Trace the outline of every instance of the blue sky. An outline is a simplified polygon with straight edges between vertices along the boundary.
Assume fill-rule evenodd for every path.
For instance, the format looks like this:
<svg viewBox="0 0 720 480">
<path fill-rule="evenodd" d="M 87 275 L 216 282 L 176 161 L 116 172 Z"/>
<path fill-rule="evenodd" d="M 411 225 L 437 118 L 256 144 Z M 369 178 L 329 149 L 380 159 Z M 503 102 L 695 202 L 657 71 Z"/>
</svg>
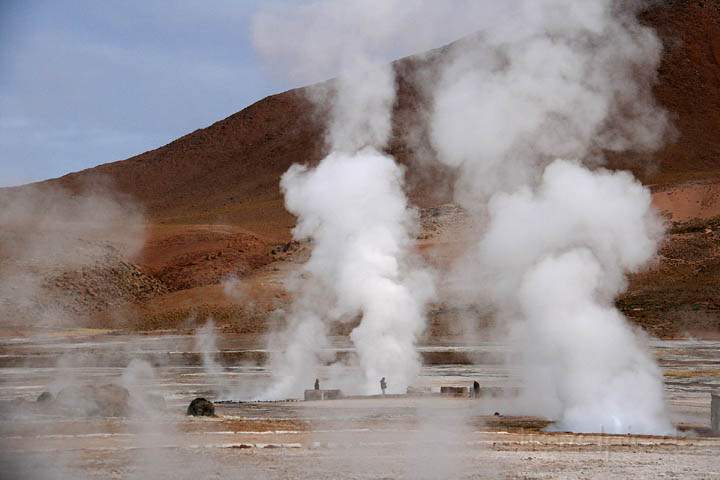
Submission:
<svg viewBox="0 0 720 480">
<path fill-rule="evenodd" d="M 264 0 L 171 1 L 167 0 L 94 0 L 0 0 L 0 185 L 11 185 L 53 177 L 102 163 L 123 159 L 164 144 L 186 133 L 208 125 L 235 112 L 269 94 L 290 88 L 265 70 L 253 50 L 249 26 L 253 12 Z"/>
</svg>

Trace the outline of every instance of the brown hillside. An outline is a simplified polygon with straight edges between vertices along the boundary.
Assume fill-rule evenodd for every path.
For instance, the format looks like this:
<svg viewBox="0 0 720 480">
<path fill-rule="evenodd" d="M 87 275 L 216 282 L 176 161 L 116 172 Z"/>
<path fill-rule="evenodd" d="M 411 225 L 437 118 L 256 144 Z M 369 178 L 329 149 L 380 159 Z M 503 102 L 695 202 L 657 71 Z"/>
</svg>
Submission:
<svg viewBox="0 0 720 480">
<path fill-rule="evenodd" d="M 256 291 L 265 291 L 263 303 L 268 309 L 285 298 L 276 275 L 297 257 L 291 252 L 278 258 L 277 252 L 287 250 L 294 219 L 284 210 L 278 183 L 280 175 L 293 163 L 313 163 L 320 159 L 324 151 L 323 124 L 301 89 L 270 96 L 225 119 L 184 136 L 167 145 L 123 161 L 114 162 L 44 182 L 76 191 L 99 177 L 141 204 L 151 224 L 145 248 L 133 261 L 170 291 L 140 308 L 152 314 L 154 327 L 177 325 L 181 316 L 193 309 L 222 316 L 235 307 L 222 295 L 219 281 L 231 274 L 240 276 Z M 666 0 L 643 14 L 643 21 L 657 29 L 665 47 L 655 92 L 657 99 L 671 114 L 678 135 L 651 158 L 628 156 L 610 158 L 611 168 L 630 168 L 654 189 L 656 205 L 677 223 L 671 229 L 659 266 L 634 278 L 629 293 L 620 300 L 623 310 L 651 330 L 666 336 L 699 329 L 720 329 L 720 297 L 715 286 L 720 284 L 720 254 L 717 248 L 718 223 L 712 218 L 720 215 L 720 1 Z M 395 61 L 399 91 L 394 113 L 394 138 L 389 149 L 408 169 L 412 200 L 426 209 L 449 201 L 452 181 L 446 173 L 411 167 L 417 159 L 433 153 L 417 142 L 419 120 L 427 102 L 413 80 L 421 69 L 443 53 L 442 49 L 427 55 Z M 432 245 L 423 245 L 423 251 L 432 252 Z"/>
<path fill-rule="evenodd" d="M 141 202 L 153 220 L 165 223 L 226 223 L 238 225 L 257 233 L 286 238 L 287 230 L 294 222 L 283 210 L 278 184 L 279 176 L 293 163 L 313 163 L 323 154 L 323 126 L 301 88 L 268 97 L 233 115 L 206 128 L 200 129 L 162 147 L 125 160 L 103 165 L 48 181 L 73 189 L 88 184 L 87 179 L 96 176 L 106 177 L 120 190 Z M 657 30 L 663 41 L 665 49 L 655 92 L 658 100 L 670 113 L 679 135 L 650 159 L 621 158 L 612 160 L 616 166 L 631 166 L 645 182 L 661 188 L 690 181 L 706 181 L 720 176 L 720 92 L 720 1 L 667 1 L 643 14 L 643 20 Z M 441 53 L 423 57 L 402 59 L 394 64 L 399 75 L 399 91 L 394 120 L 395 137 L 390 149 L 403 163 L 409 163 L 418 153 L 406 139 L 408 132 L 419 123 L 418 114 L 426 105 L 421 92 L 412 82 L 416 72 Z M 419 192 L 413 196 L 421 203 L 441 203 L 428 201 L 420 178 L 410 180 Z"/>
<path fill-rule="evenodd" d="M 262 231 L 271 223 L 291 225 L 292 219 L 274 209 L 281 205 L 277 179 L 294 162 L 306 163 L 319 159 L 322 153 L 323 128 L 301 89 L 268 97 L 235 114 L 208 127 L 191 133 L 165 146 L 129 159 L 74 173 L 53 181 L 71 187 L 84 183 L 84 177 L 100 175 L 109 177 L 118 188 L 142 202 L 153 219 L 178 223 L 234 223 Z M 653 157 L 658 168 L 639 172 L 649 184 L 676 184 L 691 180 L 703 180 L 720 174 L 720 6 L 720 1 L 669 1 L 645 13 L 642 19 L 657 30 L 663 41 L 665 50 L 655 91 L 658 100 L 671 114 L 680 136 Z M 424 104 L 421 93 L 413 86 L 413 75 L 427 60 L 408 58 L 395 63 L 400 76 L 399 95 L 395 111 L 395 139 L 392 149 L 403 162 L 414 152 L 404 139 L 409 127 L 417 122 L 417 110 Z"/>
<path fill-rule="evenodd" d="M 720 86 L 720 2 L 715 0 L 705 1 L 688 0 L 664 2 L 665 6 L 651 10 L 644 15 L 645 21 L 656 29 L 662 39 L 665 50 L 659 72 L 659 82 L 654 91 L 658 100 L 670 113 L 680 136 L 655 155 L 660 167 L 657 173 L 646 177 L 648 183 L 676 184 L 689 180 L 700 180 L 717 179 L 720 169 Z"/>
</svg>

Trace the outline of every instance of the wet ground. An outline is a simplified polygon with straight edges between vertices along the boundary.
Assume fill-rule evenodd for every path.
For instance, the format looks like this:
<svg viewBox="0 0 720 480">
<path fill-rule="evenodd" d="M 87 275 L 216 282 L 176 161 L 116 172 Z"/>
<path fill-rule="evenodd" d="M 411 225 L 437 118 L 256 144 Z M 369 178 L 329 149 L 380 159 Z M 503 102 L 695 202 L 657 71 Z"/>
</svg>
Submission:
<svg viewBox="0 0 720 480">
<path fill-rule="evenodd" d="M 264 402 L 218 403 L 215 418 L 192 418 L 184 415 L 188 402 L 199 395 L 215 400 L 248 400 L 268 384 L 270 371 L 254 364 L 268 355 L 255 341 L 242 337 L 223 337 L 213 358 L 225 366 L 220 370 L 208 371 L 202 364 L 203 355 L 195 350 L 192 336 L 153 336 L 97 335 L 86 332 L 71 336 L 49 335 L 31 338 L 5 338 L 0 346 L 0 400 L 5 405 L 0 423 L 0 478 L 490 478 L 720 478 L 720 438 L 708 437 L 710 390 L 720 388 L 720 342 L 688 341 L 656 342 L 652 347 L 665 374 L 666 391 L 672 415 L 683 431 L 673 437 L 547 433 L 542 431 L 548 420 L 514 416 L 503 399 L 487 397 L 479 400 L 444 398 L 377 398 L 314 402 Z M 17 407 L 31 404 L 42 391 L 70 383 L 101 383 L 132 381 L 134 391 L 164 396 L 166 410 L 141 412 L 118 418 L 74 418 Z M 433 364 L 423 368 L 418 384 L 436 390 L 442 385 L 468 385 L 477 378 L 483 389 L 511 385 L 514 372 L 502 364 L 507 352 L 502 345 L 490 343 L 470 345 L 443 341 L 420 348 L 426 361 Z M 323 383 L 337 377 L 337 371 L 325 367 L 320 375 Z M 335 347 L 341 354 L 351 354 L 344 341 L 338 340 Z M 138 359 L 153 365 L 152 369 L 136 368 Z M 441 364 L 442 359 L 458 363 Z"/>
</svg>

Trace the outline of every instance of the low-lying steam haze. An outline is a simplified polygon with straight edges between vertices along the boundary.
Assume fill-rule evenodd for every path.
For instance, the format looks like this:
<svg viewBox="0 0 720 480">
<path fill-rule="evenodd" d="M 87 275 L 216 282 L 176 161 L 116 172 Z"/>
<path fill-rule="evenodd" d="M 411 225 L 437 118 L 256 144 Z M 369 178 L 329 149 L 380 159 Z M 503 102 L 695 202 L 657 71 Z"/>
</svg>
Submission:
<svg viewBox="0 0 720 480">
<path fill-rule="evenodd" d="M 145 236 L 143 215 L 135 204 L 98 181 L 94 186 L 75 193 L 51 186 L 29 186 L 22 189 L 10 189 L 3 191 L 0 197 L 0 254 L 4 260 L 0 264 L 0 314 L 3 324 L 14 324 L 26 327 L 37 326 L 78 326 L 77 315 L 87 313 L 79 303 L 81 295 L 68 287 L 58 287 L 65 279 L 78 280 L 77 284 L 85 284 L 82 277 L 86 273 L 98 276 L 126 258 L 131 258 L 142 246 Z M 26 323 L 29 316 L 39 318 L 38 322 L 31 325 Z"/>
<path fill-rule="evenodd" d="M 402 170 L 381 151 L 390 134 L 395 87 L 392 69 L 379 66 L 386 57 L 420 51 L 461 37 L 437 62 L 429 62 L 418 86 L 432 98 L 425 117 L 437 160 L 457 173 L 455 201 L 472 215 L 481 233 L 445 280 L 457 301 L 494 308 L 501 328 L 521 354 L 524 397 L 535 400 L 526 409 L 558 420 L 560 427 L 580 431 L 663 433 L 672 430 L 664 406 L 661 375 L 639 338 L 612 302 L 625 287 L 625 275 L 646 265 L 654 256 L 663 228 L 650 203 L 649 191 L 627 174 L 601 170 L 605 152 L 653 151 L 670 131 L 666 113 L 655 105 L 652 92 L 662 47 L 654 32 L 637 21 L 642 1 L 515 0 L 499 6 L 494 2 L 366 1 L 352 2 L 317 1 L 301 7 L 284 7 L 282 17 L 272 8 L 256 17 L 254 36 L 258 50 L 293 79 L 314 80 L 340 74 L 337 80 L 311 88 L 311 95 L 329 114 L 328 141 L 332 153 L 315 169 L 294 166 L 282 179 L 287 206 L 299 219 L 295 237 L 312 239 L 315 246 L 290 314 L 291 334 L 284 365 L 313 361 L 326 341 L 327 322 L 363 313 L 360 326 L 352 333 L 368 380 L 387 373 L 388 359 L 399 348 L 404 367 L 394 365 L 392 373 L 410 383 L 418 358 L 410 350 L 425 324 L 422 312 L 432 289 L 408 287 L 415 276 L 405 266 L 414 223 L 402 190 Z M 299 366 L 281 371 L 283 380 L 303 372 Z"/>
</svg>

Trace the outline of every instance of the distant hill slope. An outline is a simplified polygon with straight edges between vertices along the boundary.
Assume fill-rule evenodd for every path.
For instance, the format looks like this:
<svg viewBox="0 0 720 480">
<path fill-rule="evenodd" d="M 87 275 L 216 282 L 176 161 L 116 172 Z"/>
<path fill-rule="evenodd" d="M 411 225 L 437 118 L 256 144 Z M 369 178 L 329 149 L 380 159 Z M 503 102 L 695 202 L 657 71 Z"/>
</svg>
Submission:
<svg viewBox="0 0 720 480">
<path fill-rule="evenodd" d="M 149 294 L 126 295 L 132 304 L 133 298 L 143 298 L 132 328 L 164 328 L 185 325 L 189 316 L 212 314 L 221 321 L 232 321 L 241 331 L 256 332 L 267 328 L 267 313 L 287 300 L 282 283 L 285 271 L 308 254 L 305 247 L 289 242 L 294 219 L 284 208 L 278 180 L 292 163 L 312 164 L 320 159 L 325 151 L 322 115 L 307 99 L 303 88 L 267 97 L 226 119 L 182 137 L 162 147 L 136 156 L 43 182 L 39 186 L 59 186 L 76 192 L 100 180 L 139 203 L 150 223 L 144 248 L 132 261 L 141 267 L 142 281 L 136 289 Z M 684 332 L 720 330 L 720 220 L 720 1 L 664 0 L 642 15 L 643 21 L 657 30 L 665 46 L 655 92 L 658 101 L 670 112 L 678 134 L 650 158 L 630 155 L 612 156 L 609 161 L 610 168 L 629 168 L 654 190 L 654 203 L 677 223 L 672 224 L 657 266 L 632 278 L 629 292 L 617 302 L 626 314 L 655 334 L 669 336 Z M 420 119 L 430 103 L 414 80 L 422 69 L 443 56 L 445 48 L 394 62 L 398 78 L 398 95 L 394 110 L 393 138 L 388 150 L 407 166 L 411 200 L 427 209 L 451 201 L 452 176 L 441 168 L 413 168 L 419 158 L 432 154 Z M 241 278 L 246 293 L 227 295 L 221 282 L 233 276 Z M 448 333 L 445 320 L 433 319 L 433 332 Z M 452 253 L 453 248 L 438 247 L 430 236 L 422 248 L 429 253 L 436 247 Z M 5 193 L 21 191 L 27 187 L 0 190 L 0 204 Z M 248 303 L 247 291 L 252 292 L 253 304 Z"/>
<path fill-rule="evenodd" d="M 294 221 L 283 211 L 279 188 L 279 176 L 294 162 L 306 162 L 318 156 L 322 141 L 321 128 L 313 119 L 313 110 L 301 91 L 291 91 L 266 98 L 237 113 L 206 128 L 197 130 L 155 150 L 144 153 L 126 160 L 111 163 L 68 175 L 48 182 L 78 191 L 95 177 L 101 177 L 119 191 L 128 194 L 143 206 L 150 219 L 157 222 L 180 223 L 220 223 L 241 225 L 261 233 L 278 234 L 272 227 L 290 227 Z"/>
<path fill-rule="evenodd" d="M 644 15 L 645 21 L 656 29 L 662 40 L 665 48 L 659 72 L 659 82 L 655 90 L 657 100 L 670 112 L 680 137 L 655 155 L 660 165 L 659 172 L 646 178 L 650 183 L 675 183 L 695 179 L 705 179 L 709 176 L 717 177 L 720 167 L 720 1 L 708 1 L 682 0 L 662 2 L 663 6 L 651 10 Z"/>
<path fill-rule="evenodd" d="M 162 147 L 131 158 L 75 173 L 47 182 L 75 188 L 87 183 L 88 178 L 98 175 L 106 176 L 118 188 L 141 202 L 153 220 L 176 223 L 232 223 L 259 233 L 277 235 L 292 224 L 292 219 L 284 212 L 278 186 L 278 178 L 293 162 L 306 163 L 317 161 L 323 153 L 323 127 L 302 88 L 268 97 L 225 119 L 184 136 Z M 720 1 L 664 1 L 643 15 L 644 21 L 658 30 L 665 47 L 656 93 L 659 102 L 671 112 L 679 137 L 649 159 L 613 158 L 612 166 L 632 167 L 647 183 L 665 185 L 719 177 L 720 170 Z M 418 69 L 442 52 L 427 56 L 403 59 L 395 63 L 399 76 L 399 95 L 395 109 L 395 136 L 390 149 L 404 162 L 410 162 L 413 153 L 405 139 L 410 127 L 418 123 L 417 112 L 427 104 L 412 81 Z M 421 182 L 412 181 L 417 188 L 414 197 L 422 203 L 434 203 L 425 198 Z"/>
</svg>

